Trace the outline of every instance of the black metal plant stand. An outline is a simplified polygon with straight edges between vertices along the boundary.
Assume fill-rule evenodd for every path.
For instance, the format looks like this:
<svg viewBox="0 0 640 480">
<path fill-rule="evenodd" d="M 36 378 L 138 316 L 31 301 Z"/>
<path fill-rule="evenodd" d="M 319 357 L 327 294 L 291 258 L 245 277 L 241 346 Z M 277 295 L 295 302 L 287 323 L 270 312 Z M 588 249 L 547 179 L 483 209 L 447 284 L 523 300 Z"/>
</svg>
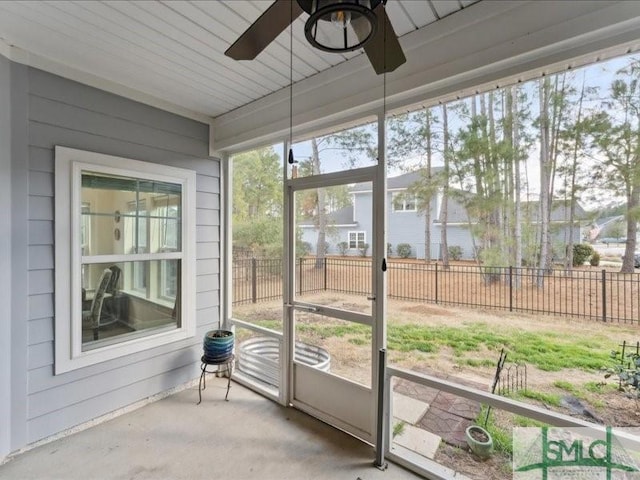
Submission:
<svg viewBox="0 0 640 480">
<path fill-rule="evenodd" d="M 206 389 L 206 373 L 227 373 L 228 377 L 227 389 L 225 397 L 225 401 L 228 401 L 228 397 L 232 373 L 233 361 L 235 357 L 232 353 L 229 357 L 218 361 L 213 361 L 209 359 L 205 359 L 205 355 L 201 357 L 201 374 L 199 382 L 199 400 L 197 405 L 201 404 L 202 398 L 201 391 Z M 210 371 L 206 370 L 208 366 L 216 366 L 217 370 Z M 219 368 L 224 365 L 224 370 Z"/>
</svg>

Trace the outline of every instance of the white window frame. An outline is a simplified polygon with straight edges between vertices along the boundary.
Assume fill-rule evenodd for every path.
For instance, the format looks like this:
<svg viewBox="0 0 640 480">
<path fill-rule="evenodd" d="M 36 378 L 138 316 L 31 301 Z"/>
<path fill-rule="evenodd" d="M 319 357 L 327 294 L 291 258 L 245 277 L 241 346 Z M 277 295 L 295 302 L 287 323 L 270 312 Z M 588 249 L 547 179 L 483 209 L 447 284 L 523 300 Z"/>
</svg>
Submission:
<svg viewBox="0 0 640 480">
<path fill-rule="evenodd" d="M 392 192 L 391 207 L 393 212 L 417 212 L 417 196 L 409 194 L 403 191 L 404 192 Z M 400 196 L 402 200 L 402 208 L 396 208 L 396 199 Z M 410 202 L 412 200 L 413 205 L 413 209 L 407 208 L 408 198 L 406 197 L 410 197 L 409 200 Z"/>
<path fill-rule="evenodd" d="M 195 214 L 196 210 L 196 175 L 194 171 L 97 153 L 56 146 L 55 151 L 56 174 L 55 179 L 55 292 L 55 375 L 196 336 L 195 262 L 196 242 Z M 130 339 L 82 352 L 82 330 L 81 273 L 82 255 L 80 242 L 81 214 L 81 174 L 82 170 L 122 176 L 129 176 L 182 185 L 182 251 L 170 254 L 181 260 L 181 283 L 180 322 L 176 328 Z M 150 253 L 130 255 L 101 255 L 95 257 L 95 263 L 126 261 L 143 261 L 160 259 Z"/>
<path fill-rule="evenodd" d="M 362 248 L 366 245 L 366 231 L 348 231 L 348 237 L 347 241 L 349 246 L 349 250 L 358 250 Z M 356 247 L 351 247 L 351 235 L 355 235 L 356 239 L 355 241 Z M 361 245 L 358 240 L 358 234 L 362 234 L 363 238 Z"/>
</svg>

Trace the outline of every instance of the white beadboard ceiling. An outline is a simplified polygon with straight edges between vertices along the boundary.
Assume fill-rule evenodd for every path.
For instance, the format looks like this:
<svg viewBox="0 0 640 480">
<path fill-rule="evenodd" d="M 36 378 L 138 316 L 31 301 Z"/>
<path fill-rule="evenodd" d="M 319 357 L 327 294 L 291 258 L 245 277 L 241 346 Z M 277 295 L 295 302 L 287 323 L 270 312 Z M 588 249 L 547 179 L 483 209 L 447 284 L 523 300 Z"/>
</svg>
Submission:
<svg viewBox="0 0 640 480">
<path fill-rule="evenodd" d="M 8 46 L 57 64 L 122 86 L 206 117 L 217 117 L 290 85 L 290 32 L 286 30 L 254 60 L 238 62 L 225 56 L 224 52 L 249 25 L 271 4 L 271 0 L 111 1 L 0 1 L 0 40 Z M 419 29 L 427 29 L 443 18 L 455 14 L 477 0 L 388 0 L 387 11 L 396 32 L 400 37 Z M 305 40 L 303 27 L 308 15 L 304 14 L 293 25 L 293 83 L 298 82 L 364 53 L 358 51 L 343 55 L 326 53 L 311 47 Z"/>
</svg>

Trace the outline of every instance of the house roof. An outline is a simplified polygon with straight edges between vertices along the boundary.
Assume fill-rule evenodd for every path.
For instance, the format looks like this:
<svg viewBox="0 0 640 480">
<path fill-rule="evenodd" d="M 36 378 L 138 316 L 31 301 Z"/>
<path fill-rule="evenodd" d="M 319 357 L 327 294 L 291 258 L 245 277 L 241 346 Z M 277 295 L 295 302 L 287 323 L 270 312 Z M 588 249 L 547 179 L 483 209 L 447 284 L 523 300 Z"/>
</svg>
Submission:
<svg viewBox="0 0 640 480">
<path fill-rule="evenodd" d="M 423 174 L 423 170 L 419 170 L 387 178 L 387 189 L 406 189 L 422 178 Z M 370 182 L 362 182 L 355 185 L 348 190 L 352 193 L 371 191 L 372 187 Z M 432 170 L 433 174 L 438 173 L 444 169 L 441 167 L 433 167 Z"/>
<path fill-rule="evenodd" d="M 610 223 L 619 221 L 624 219 L 624 215 L 614 215 L 616 216 L 611 216 L 598 218 L 595 222 L 596 225 L 601 229 L 603 228 Z"/>
<path fill-rule="evenodd" d="M 447 223 L 465 223 L 469 221 L 466 209 L 459 200 L 459 198 L 471 195 L 470 193 L 458 190 L 454 190 L 451 195 L 448 202 Z M 557 200 L 553 202 L 553 208 L 551 212 L 551 222 L 568 222 L 569 216 L 569 206 L 563 201 Z M 539 218 L 539 201 L 525 201 L 521 203 L 523 215 L 527 217 L 527 221 L 535 223 L 540 221 Z M 575 218 L 577 222 L 587 216 L 580 204 L 576 204 Z M 442 210 L 437 221 L 441 223 L 443 220 Z"/>
<path fill-rule="evenodd" d="M 352 205 L 347 206 L 329 213 L 327 216 L 327 220 L 330 225 L 350 225 L 355 224 L 354 219 L 354 210 Z M 313 219 L 306 219 L 298 222 L 298 226 L 311 226 L 315 227 L 315 223 Z"/>
</svg>

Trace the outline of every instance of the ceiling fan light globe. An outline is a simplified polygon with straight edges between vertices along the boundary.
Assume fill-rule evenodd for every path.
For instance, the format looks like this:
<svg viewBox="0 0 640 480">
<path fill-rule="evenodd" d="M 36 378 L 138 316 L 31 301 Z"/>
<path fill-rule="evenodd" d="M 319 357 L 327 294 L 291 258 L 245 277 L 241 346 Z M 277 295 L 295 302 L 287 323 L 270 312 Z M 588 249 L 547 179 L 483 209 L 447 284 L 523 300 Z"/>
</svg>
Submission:
<svg viewBox="0 0 640 480">
<path fill-rule="evenodd" d="M 373 2 L 369 0 L 312 0 L 310 7 L 310 15 L 305 25 L 305 35 L 308 41 L 315 47 L 321 50 L 331 52 L 347 52 L 356 50 L 363 47 L 375 34 L 377 26 L 376 16 L 371 7 Z"/>
<path fill-rule="evenodd" d="M 337 10 L 339 11 L 332 12 L 330 20 L 332 24 L 336 29 L 341 30 L 345 28 L 351 24 L 351 14 L 349 11 Z"/>
</svg>

